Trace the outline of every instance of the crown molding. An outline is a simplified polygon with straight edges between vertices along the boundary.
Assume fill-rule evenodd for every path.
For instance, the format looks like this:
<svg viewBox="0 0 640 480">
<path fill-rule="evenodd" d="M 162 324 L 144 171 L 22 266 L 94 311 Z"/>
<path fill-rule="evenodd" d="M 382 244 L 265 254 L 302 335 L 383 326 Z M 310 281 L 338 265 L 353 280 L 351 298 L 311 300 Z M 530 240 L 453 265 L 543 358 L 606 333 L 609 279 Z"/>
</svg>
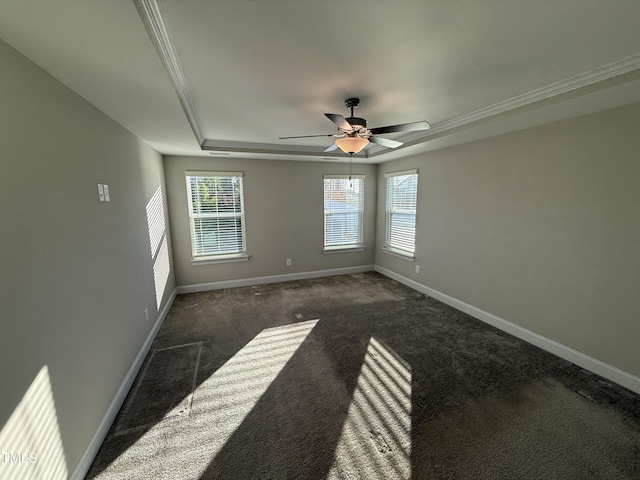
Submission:
<svg viewBox="0 0 640 480">
<path fill-rule="evenodd" d="M 207 151 L 232 152 L 260 154 L 270 154 L 289 155 L 304 156 L 325 157 L 329 156 L 334 158 L 338 157 L 349 158 L 349 155 L 339 150 L 336 150 L 330 153 L 319 150 L 314 146 L 287 145 L 246 142 L 222 141 L 209 139 L 205 139 L 201 144 L 201 149 Z M 359 158 L 368 158 L 369 155 L 363 151 L 362 155 L 358 155 Z"/>
<path fill-rule="evenodd" d="M 158 53 L 159 57 L 169 76 L 188 121 L 197 140 L 201 146 L 204 140 L 195 107 L 175 48 L 157 0 L 133 0 L 149 36 Z"/>
<path fill-rule="evenodd" d="M 640 70 L 640 54 L 636 54 L 560 81 L 505 100 L 460 116 L 433 125 L 431 129 L 426 132 L 422 133 L 408 144 L 414 144 L 423 142 L 434 136 L 438 136 L 447 131 L 459 128 L 478 121 L 486 119 L 570 93 L 608 81 L 620 76 Z"/>
<path fill-rule="evenodd" d="M 157 0 L 133 0 L 148 33 L 170 78 L 184 112 L 201 149 L 206 151 L 237 152 L 260 154 L 294 155 L 322 157 L 327 155 L 323 151 L 319 151 L 317 147 L 224 141 L 205 138 L 202 132 L 194 104 L 175 48 Z M 636 54 L 554 83 L 433 125 L 428 131 L 407 133 L 398 139 L 405 143 L 399 149 L 424 143 L 435 137 L 440 137 L 450 131 L 456 130 L 482 120 L 490 119 L 507 113 L 543 102 L 590 87 L 594 87 L 621 76 L 640 71 L 640 54 Z M 389 152 L 389 150 L 377 145 L 373 145 L 357 155 L 361 158 L 373 158 Z M 335 152 L 330 156 L 349 158 L 347 154 Z"/>
<path fill-rule="evenodd" d="M 488 119 L 529 106 L 561 97 L 561 96 L 599 85 L 625 75 L 640 71 L 640 54 L 635 54 L 560 81 L 505 100 L 433 125 L 425 132 L 418 132 L 408 133 L 399 139 L 405 143 L 399 149 L 423 143 L 434 137 L 439 137 L 446 133 L 482 120 Z M 373 158 L 389 152 L 382 147 L 376 146 L 372 148 L 367 148 L 367 158 Z"/>
</svg>

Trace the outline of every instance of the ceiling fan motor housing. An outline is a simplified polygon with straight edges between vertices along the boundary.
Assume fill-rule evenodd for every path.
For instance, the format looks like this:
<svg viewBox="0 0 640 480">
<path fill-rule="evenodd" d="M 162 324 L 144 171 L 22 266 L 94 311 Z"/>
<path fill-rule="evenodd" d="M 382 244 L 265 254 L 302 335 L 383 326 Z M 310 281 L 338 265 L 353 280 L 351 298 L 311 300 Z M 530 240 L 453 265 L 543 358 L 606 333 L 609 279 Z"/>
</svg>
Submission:
<svg viewBox="0 0 640 480">
<path fill-rule="evenodd" d="M 364 118 L 354 117 L 349 117 L 345 119 L 350 125 L 356 129 L 359 127 L 366 128 L 367 124 L 366 120 Z"/>
<path fill-rule="evenodd" d="M 345 104 L 347 108 L 351 110 L 351 116 L 345 119 L 354 129 L 356 131 L 363 129 L 366 129 L 367 124 L 365 119 L 358 117 L 353 117 L 353 110 L 359 105 L 360 99 L 355 97 L 345 99 Z"/>
<path fill-rule="evenodd" d="M 346 118 L 339 114 L 325 113 L 326 117 L 337 126 L 337 133 L 325 135 L 312 135 L 289 137 L 280 137 L 280 139 L 316 137 L 337 137 L 333 145 L 326 149 L 325 153 L 339 148 L 344 152 L 352 155 L 362 151 L 370 142 L 388 148 L 396 148 L 401 146 L 402 142 L 379 137 L 378 134 L 419 131 L 430 128 L 429 124 L 425 121 L 408 123 L 368 129 L 366 119 L 354 116 L 354 110 L 359 104 L 359 98 L 355 97 L 345 99 L 345 105 L 350 111 L 350 116 Z"/>
</svg>

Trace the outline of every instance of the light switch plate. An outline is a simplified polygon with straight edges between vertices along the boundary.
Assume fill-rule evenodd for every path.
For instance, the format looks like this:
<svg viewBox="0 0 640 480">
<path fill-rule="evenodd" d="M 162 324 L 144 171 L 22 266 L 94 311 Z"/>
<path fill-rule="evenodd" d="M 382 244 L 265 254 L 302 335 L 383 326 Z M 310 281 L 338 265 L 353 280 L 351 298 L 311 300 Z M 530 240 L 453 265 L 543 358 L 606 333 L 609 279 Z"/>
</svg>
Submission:
<svg viewBox="0 0 640 480">
<path fill-rule="evenodd" d="M 103 185 L 104 195 L 104 199 L 107 203 L 108 202 L 110 201 L 109 186 L 106 184 Z"/>
<path fill-rule="evenodd" d="M 101 202 L 105 201 L 105 197 L 103 185 L 101 184 L 97 184 L 99 199 Z"/>
</svg>

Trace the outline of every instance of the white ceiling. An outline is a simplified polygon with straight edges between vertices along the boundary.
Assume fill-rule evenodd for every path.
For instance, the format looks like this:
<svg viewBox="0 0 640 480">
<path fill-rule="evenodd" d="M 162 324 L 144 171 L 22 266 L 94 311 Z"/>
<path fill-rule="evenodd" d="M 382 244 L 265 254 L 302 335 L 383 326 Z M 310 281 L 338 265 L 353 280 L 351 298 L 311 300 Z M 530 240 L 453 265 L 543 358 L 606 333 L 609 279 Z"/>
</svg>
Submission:
<svg viewBox="0 0 640 480">
<path fill-rule="evenodd" d="M 395 151 L 372 145 L 356 157 L 361 161 L 375 163 L 586 113 L 640 101 L 640 2 L 636 0 L 545 0 L 529 1 L 507 0 L 266 0 L 54 0 L 0 0 L 0 37 L 162 154 L 208 155 L 219 151 L 245 157 L 305 159 L 344 158 L 341 154 L 323 152 L 333 141 L 329 138 L 278 140 L 281 136 L 335 133 L 335 126 L 322 115 L 326 112 L 347 115 L 343 99 L 354 96 L 362 98 L 355 115 L 366 118 L 370 127 L 426 120 L 433 126 L 428 132 L 384 135 L 406 143 Z"/>
</svg>

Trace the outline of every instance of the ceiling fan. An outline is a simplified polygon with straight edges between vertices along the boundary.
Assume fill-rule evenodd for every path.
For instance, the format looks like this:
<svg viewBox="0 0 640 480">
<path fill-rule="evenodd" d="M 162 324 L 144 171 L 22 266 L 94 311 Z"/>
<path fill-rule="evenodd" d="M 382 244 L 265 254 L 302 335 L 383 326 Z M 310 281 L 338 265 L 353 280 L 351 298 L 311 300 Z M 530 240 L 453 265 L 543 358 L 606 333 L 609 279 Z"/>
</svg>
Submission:
<svg viewBox="0 0 640 480">
<path fill-rule="evenodd" d="M 397 148 L 404 143 L 397 141 L 379 137 L 376 135 L 389 133 L 419 131 L 429 129 L 430 125 L 426 121 L 422 121 L 369 129 L 364 118 L 354 117 L 354 110 L 359 104 L 360 98 L 347 98 L 345 101 L 346 108 L 350 109 L 350 117 L 346 118 L 339 114 L 325 113 L 325 116 L 338 126 L 338 132 L 334 134 L 279 137 L 279 139 L 309 138 L 312 137 L 336 137 L 335 143 L 326 149 L 325 152 L 329 152 L 339 148 L 344 152 L 352 155 L 359 152 L 363 149 L 370 143 L 374 143 L 389 148 Z"/>
</svg>

